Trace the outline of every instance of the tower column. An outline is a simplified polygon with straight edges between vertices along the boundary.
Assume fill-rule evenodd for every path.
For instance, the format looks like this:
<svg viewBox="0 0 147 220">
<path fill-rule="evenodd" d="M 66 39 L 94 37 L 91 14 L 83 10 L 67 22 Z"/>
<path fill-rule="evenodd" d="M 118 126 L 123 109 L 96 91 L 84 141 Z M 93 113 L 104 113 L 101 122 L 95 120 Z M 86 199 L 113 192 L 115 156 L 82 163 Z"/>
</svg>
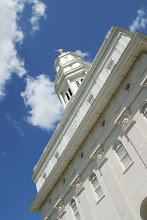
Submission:
<svg viewBox="0 0 147 220">
<path fill-rule="evenodd" d="M 74 96 L 75 92 L 75 91 L 69 79 L 67 78 L 66 77 L 67 81 L 67 82 Z"/>
<path fill-rule="evenodd" d="M 60 92 L 59 95 L 62 105 L 63 103 L 64 109 L 66 106 L 65 102 L 61 94 Z"/>
</svg>

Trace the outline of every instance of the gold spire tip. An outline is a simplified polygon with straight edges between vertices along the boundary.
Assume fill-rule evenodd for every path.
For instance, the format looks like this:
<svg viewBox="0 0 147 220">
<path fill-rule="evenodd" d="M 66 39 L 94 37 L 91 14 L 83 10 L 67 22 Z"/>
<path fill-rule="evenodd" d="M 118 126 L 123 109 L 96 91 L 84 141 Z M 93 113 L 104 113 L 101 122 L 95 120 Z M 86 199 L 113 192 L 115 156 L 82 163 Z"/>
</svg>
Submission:
<svg viewBox="0 0 147 220">
<path fill-rule="evenodd" d="M 61 55 L 63 53 L 63 49 L 58 49 L 60 50 L 54 50 L 60 53 Z"/>
</svg>

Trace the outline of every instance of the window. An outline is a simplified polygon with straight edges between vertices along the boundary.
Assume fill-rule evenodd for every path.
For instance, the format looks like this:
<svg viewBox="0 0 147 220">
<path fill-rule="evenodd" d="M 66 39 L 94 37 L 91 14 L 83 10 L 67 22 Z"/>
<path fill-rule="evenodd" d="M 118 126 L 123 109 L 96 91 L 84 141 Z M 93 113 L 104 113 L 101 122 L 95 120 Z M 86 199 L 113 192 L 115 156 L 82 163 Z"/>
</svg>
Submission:
<svg viewBox="0 0 147 220">
<path fill-rule="evenodd" d="M 71 100 L 70 99 L 72 95 L 72 92 L 70 88 L 68 88 L 66 94 L 67 100 Z"/>
<path fill-rule="evenodd" d="M 73 211 L 74 216 L 76 220 L 80 220 L 80 215 L 78 211 L 76 203 L 74 199 L 72 199 L 71 202 L 71 207 Z"/>
<path fill-rule="evenodd" d="M 96 175 L 94 174 L 96 173 L 92 173 L 90 177 L 90 181 L 93 186 L 94 190 L 95 191 L 97 195 L 99 200 L 104 196 L 104 194 L 98 180 Z"/>
<path fill-rule="evenodd" d="M 146 119 L 147 117 L 147 102 L 143 104 L 141 110 L 141 112 Z"/>
<path fill-rule="evenodd" d="M 80 157 L 83 158 L 84 158 L 84 152 L 81 152 Z"/>
<path fill-rule="evenodd" d="M 104 126 L 105 128 L 106 122 L 104 119 L 101 124 L 103 128 Z"/>
<path fill-rule="evenodd" d="M 76 84 L 78 88 L 81 84 L 83 80 L 83 78 L 76 80 Z"/>
<path fill-rule="evenodd" d="M 129 91 L 131 86 L 131 85 L 132 84 L 128 83 L 125 88 L 127 92 L 128 91 Z"/>
<path fill-rule="evenodd" d="M 79 81 L 76 81 L 77 86 L 79 87 L 80 85 Z"/>
<path fill-rule="evenodd" d="M 125 169 L 129 167 L 129 166 L 132 162 L 132 161 L 128 153 L 123 145 L 121 141 L 117 140 L 114 145 L 114 149 L 119 158 Z"/>
<path fill-rule="evenodd" d="M 69 101 L 70 99 L 70 98 L 67 92 L 66 95 L 68 99 Z"/>
<path fill-rule="evenodd" d="M 71 97 L 72 95 L 72 93 L 70 88 L 68 88 L 68 90 Z"/>
</svg>

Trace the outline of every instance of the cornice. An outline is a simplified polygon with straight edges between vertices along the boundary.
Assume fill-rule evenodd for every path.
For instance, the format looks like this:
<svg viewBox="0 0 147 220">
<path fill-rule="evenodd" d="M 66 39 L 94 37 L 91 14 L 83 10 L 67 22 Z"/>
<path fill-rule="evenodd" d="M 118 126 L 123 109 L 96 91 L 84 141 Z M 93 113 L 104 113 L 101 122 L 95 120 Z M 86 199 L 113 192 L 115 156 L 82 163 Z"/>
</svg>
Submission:
<svg viewBox="0 0 147 220">
<path fill-rule="evenodd" d="M 81 61 L 81 59 L 80 55 L 74 52 L 67 51 L 69 52 L 64 52 L 58 56 L 54 63 L 54 66 L 53 66 L 55 70 L 55 68 L 59 59 L 69 54 L 73 54 L 75 57 L 75 55 L 80 58 Z"/>
<path fill-rule="evenodd" d="M 131 39 L 134 34 L 133 32 L 132 34 L 132 32 L 125 29 L 117 25 L 115 25 L 112 29 L 111 31 L 111 28 L 109 32 L 108 30 L 108 32 L 103 43 L 95 57 L 93 61 L 93 65 L 92 66 L 91 71 L 94 71 L 96 67 L 98 62 L 100 62 L 100 61 L 102 58 L 106 50 L 110 44 L 110 42 L 115 38 L 113 37 L 117 34 L 115 33 L 119 33 L 119 31 L 130 36 Z M 108 38 L 107 36 L 108 34 Z"/>
<path fill-rule="evenodd" d="M 64 79 L 68 78 L 66 77 L 72 78 L 72 77 L 74 74 L 74 76 L 78 75 L 80 73 L 85 71 L 83 70 L 89 70 L 85 68 L 85 67 L 81 65 L 77 67 L 72 70 L 70 70 L 64 74 L 62 76 L 60 80 L 60 83 L 59 81 L 56 88 L 56 92 L 60 89 L 61 91 L 60 86 L 61 88 L 63 81 L 64 83 Z M 69 76 L 67 75 L 69 74 L 71 75 Z M 73 74 L 73 75 L 72 75 L 70 74 Z"/>
<path fill-rule="evenodd" d="M 91 65 L 91 63 L 89 62 L 84 61 L 80 60 L 75 60 L 77 59 L 70 61 L 64 65 L 62 66 L 61 67 L 58 73 L 56 73 L 55 80 L 55 81 L 57 85 L 58 88 L 60 86 L 58 85 L 61 84 L 65 76 L 66 75 L 75 71 L 78 69 L 82 68 L 86 68 L 88 69 Z M 67 67 L 72 64 L 77 63 L 77 62 L 81 63 L 81 65 L 75 68 L 70 70 L 65 73 L 61 72 L 63 71 L 63 68 Z M 60 83 L 59 82 L 57 81 L 60 81 Z"/>
</svg>

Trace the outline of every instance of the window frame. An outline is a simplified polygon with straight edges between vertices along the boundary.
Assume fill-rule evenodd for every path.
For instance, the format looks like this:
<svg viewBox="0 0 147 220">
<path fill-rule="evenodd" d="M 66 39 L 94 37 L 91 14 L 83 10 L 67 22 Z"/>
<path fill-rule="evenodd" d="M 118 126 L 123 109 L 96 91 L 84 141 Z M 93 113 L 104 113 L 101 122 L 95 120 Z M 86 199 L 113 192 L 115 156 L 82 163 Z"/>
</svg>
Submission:
<svg viewBox="0 0 147 220">
<path fill-rule="evenodd" d="M 104 196 L 105 196 L 100 183 L 98 179 L 96 174 L 93 172 L 92 172 L 89 177 L 89 180 L 96 195 L 96 196 L 98 199 L 97 203 L 99 203 L 102 199 Z M 92 174 L 94 176 L 92 179 Z M 100 192 L 101 195 L 99 195 Z"/>
<path fill-rule="evenodd" d="M 122 173 L 125 173 L 130 167 L 134 162 L 133 163 L 132 159 L 129 154 L 122 142 L 122 140 L 121 142 L 118 138 L 114 143 L 113 145 L 113 149 L 115 152 L 116 157 L 117 157 L 120 164 L 124 172 Z M 127 155 L 128 157 L 128 161 L 124 162 L 123 160 L 126 156 Z M 123 153 L 123 155 L 118 155 L 120 154 L 118 152 L 121 148 L 121 154 Z M 119 141 L 119 143 L 116 147 L 116 145 Z"/>
<path fill-rule="evenodd" d="M 81 219 L 80 214 L 78 210 L 76 202 L 74 198 L 72 198 L 70 202 L 70 204 L 74 217 L 76 220 L 80 220 Z"/>
</svg>

